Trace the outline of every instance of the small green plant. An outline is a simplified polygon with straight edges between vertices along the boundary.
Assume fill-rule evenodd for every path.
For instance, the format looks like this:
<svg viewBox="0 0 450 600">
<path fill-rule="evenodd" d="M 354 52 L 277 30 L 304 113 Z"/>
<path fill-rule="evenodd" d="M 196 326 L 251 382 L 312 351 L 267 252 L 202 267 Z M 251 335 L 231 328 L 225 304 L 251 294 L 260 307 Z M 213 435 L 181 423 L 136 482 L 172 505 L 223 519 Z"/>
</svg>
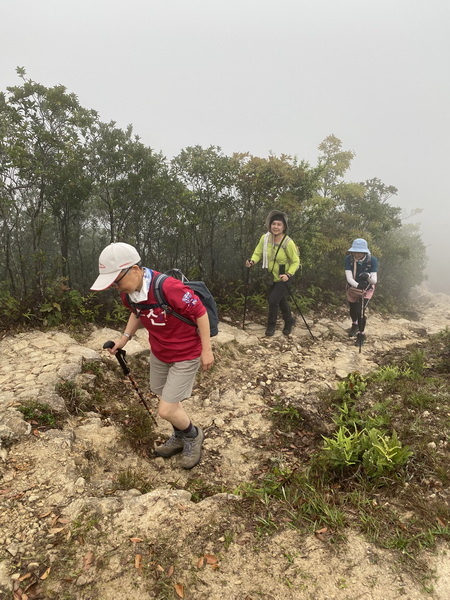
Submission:
<svg viewBox="0 0 450 600">
<path fill-rule="evenodd" d="M 199 502 L 206 498 L 214 495 L 220 493 L 227 491 L 225 487 L 217 485 L 213 485 L 207 481 L 199 478 L 195 478 L 193 479 L 189 479 L 184 488 L 192 494 L 191 500 L 194 502 Z"/>
<path fill-rule="evenodd" d="M 101 362 L 92 360 L 91 361 L 85 360 L 82 364 L 82 370 L 81 368 L 82 373 L 91 373 L 97 376 L 101 375 L 103 370 L 102 371 L 102 366 L 103 366 Z"/>
<path fill-rule="evenodd" d="M 340 426 L 331 439 L 323 436 L 324 442 L 323 448 L 325 461 L 329 465 L 334 469 L 344 469 L 358 463 L 362 454 L 364 430 L 360 432 L 355 425 L 353 432 L 345 426 Z"/>
<path fill-rule="evenodd" d="M 395 431 L 390 436 L 376 428 L 358 430 L 355 425 L 354 431 L 350 431 L 346 426 L 340 426 L 332 438 L 324 437 L 324 444 L 321 457 L 325 464 L 333 470 L 337 470 L 342 472 L 350 467 L 362 466 L 367 477 L 372 479 L 387 475 L 399 467 L 405 464 L 412 453 L 407 447 L 403 447 Z"/>
<path fill-rule="evenodd" d="M 388 365 L 380 368 L 371 375 L 371 380 L 378 382 L 391 382 L 396 380 L 402 377 L 404 373 L 401 367 L 394 365 Z"/>
<path fill-rule="evenodd" d="M 130 314 L 129 310 L 125 307 L 121 301 L 114 299 L 113 302 L 113 308 L 107 312 L 106 317 L 105 316 L 107 322 L 118 323 L 126 322 L 128 319 Z"/>
<path fill-rule="evenodd" d="M 348 427 L 352 428 L 362 426 L 364 419 L 363 415 L 359 411 L 354 405 L 344 400 L 341 406 L 338 407 L 338 412 L 337 416 L 333 419 L 335 423 L 338 427 Z"/>
<path fill-rule="evenodd" d="M 137 404 L 128 406 L 126 411 L 117 416 L 121 426 L 121 433 L 124 438 L 132 449 L 143 455 L 148 456 L 154 446 L 156 435 L 154 424 L 150 416 L 144 408 Z"/>
<path fill-rule="evenodd" d="M 95 512 L 83 512 L 78 515 L 71 523 L 71 530 L 72 534 L 75 538 L 80 539 L 84 541 L 85 537 L 93 530 L 98 530 L 99 526 L 100 518 Z"/>
<path fill-rule="evenodd" d="M 302 520 L 306 520 L 312 526 L 312 530 L 316 531 L 325 525 L 336 532 L 342 529 L 346 523 L 346 518 L 344 512 L 333 501 L 333 497 L 323 488 L 323 482 L 314 482 L 311 480 L 299 478 L 295 480 L 295 485 L 301 485 L 300 490 L 300 499 L 294 511 L 290 511 L 293 518 L 295 516 L 294 523 L 300 524 Z"/>
<path fill-rule="evenodd" d="M 39 310 L 41 314 L 42 312 L 44 325 L 51 327 L 55 327 L 61 324 L 63 319 L 63 315 L 61 309 L 61 305 L 57 302 L 46 302 L 40 306 Z"/>
<path fill-rule="evenodd" d="M 41 426 L 51 427 L 55 427 L 57 422 L 54 411 L 47 404 L 34 401 L 32 401 L 17 408 L 23 415 L 25 420 L 33 422 Z"/>
<path fill-rule="evenodd" d="M 257 534 L 261 537 L 270 535 L 274 533 L 274 532 L 278 530 L 278 526 L 275 519 L 270 512 L 264 517 L 260 516 L 255 517 L 258 524 L 257 530 Z"/>
<path fill-rule="evenodd" d="M 18 300 L 7 290 L 0 290 L 0 314 L 2 325 L 2 327 L 13 324 L 20 314 L 20 304 Z"/>
<path fill-rule="evenodd" d="M 386 475 L 405 464 L 412 454 L 409 448 L 403 446 L 399 440 L 395 430 L 390 437 L 375 428 L 373 428 L 366 432 L 364 442 L 364 450 L 362 456 L 362 464 L 365 472 L 369 478 L 375 478 Z"/>
<path fill-rule="evenodd" d="M 405 399 L 405 402 L 412 407 L 417 408 L 423 409 L 430 408 L 436 405 L 439 398 L 434 394 L 424 391 L 416 391 L 418 392 L 413 392 L 407 395 Z"/>
<path fill-rule="evenodd" d="M 141 472 L 129 468 L 126 470 L 118 473 L 114 488 L 120 490 L 124 490 L 137 489 L 143 494 L 150 492 L 154 489 L 152 482 Z"/>
<path fill-rule="evenodd" d="M 283 426 L 289 430 L 297 429 L 303 421 L 303 419 L 299 411 L 296 407 L 289 404 L 281 404 L 277 405 L 271 409 L 272 418 L 276 422 L 278 426 Z"/>
<path fill-rule="evenodd" d="M 56 390 L 59 395 L 64 399 L 67 407 L 70 413 L 76 413 L 79 402 L 80 398 L 80 394 L 79 390 L 76 385 L 73 381 L 68 380 L 60 383 L 56 386 Z"/>
<path fill-rule="evenodd" d="M 409 364 L 411 370 L 414 374 L 419 376 L 423 375 L 425 368 L 425 354 L 423 350 L 419 349 L 414 349 L 416 350 L 412 351 L 407 359 L 407 363 Z"/>
<path fill-rule="evenodd" d="M 338 384 L 337 393 L 338 398 L 349 401 L 354 401 L 358 398 L 365 392 L 367 385 L 366 378 L 357 372 L 349 373 L 345 379 Z"/>
</svg>

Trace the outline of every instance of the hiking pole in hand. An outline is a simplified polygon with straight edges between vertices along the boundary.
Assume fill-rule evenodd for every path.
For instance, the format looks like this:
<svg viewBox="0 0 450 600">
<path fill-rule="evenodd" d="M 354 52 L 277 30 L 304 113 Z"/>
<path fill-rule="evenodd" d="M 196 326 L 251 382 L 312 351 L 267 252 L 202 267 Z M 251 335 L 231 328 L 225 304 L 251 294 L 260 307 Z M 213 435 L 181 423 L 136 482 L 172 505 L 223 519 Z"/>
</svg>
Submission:
<svg viewBox="0 0 450 600">
<path fill-rule="evenodd" d="M 247 304 L 248 292 L 249 287 L 250 271 L 250 267 L 247 267 L 246 281 L 244 295 L 245 293 L 244 300 L 243 318 L 242 325 L 242 329 L 245 330 L 245 321 Z"/>
<path fill-rule="evenodd" d="M 138 388 L 137 383 L 131 375 L 126 359 L 126 351 L 120 348 L 117 351 L 115 355 L 122 369 L 124 374 L 128 377 L 133 387 L 137 393 L 142 403 L 145 407 L 155 425 L 157 425 L 156 419 L 154 417 L 143 395 Z M 104 343 L 103 349 L 113 348 L 116 344 L 111 340 Z"/>
<path fill-rule="evenodd" d="M 291 291 L 287 285 L 286 282 L 283 282 L 286 287 L 287 287 L 289 294 L 302 318 L 304 323 L 308 330 L 313 340 L 316 341 L 316 339 L 312 333 L 312 332 L 303 315 L 300 309 L 296 300 Z"/>
<path fill-rule="evenodd" d="M 370 285 L 369 283 L 365 289 L 364 287 L 360 302 L 360 313 L 358 319 L 358 323 L 359 331 L 357 341 L 359 348 L 359 353 L 361 353 L 362 345 L 363 343 L 365 326 L 366 322 L 365 311 L 370 299 L 365 302 L 365 292 L 369 289 Z"/>
</svg>

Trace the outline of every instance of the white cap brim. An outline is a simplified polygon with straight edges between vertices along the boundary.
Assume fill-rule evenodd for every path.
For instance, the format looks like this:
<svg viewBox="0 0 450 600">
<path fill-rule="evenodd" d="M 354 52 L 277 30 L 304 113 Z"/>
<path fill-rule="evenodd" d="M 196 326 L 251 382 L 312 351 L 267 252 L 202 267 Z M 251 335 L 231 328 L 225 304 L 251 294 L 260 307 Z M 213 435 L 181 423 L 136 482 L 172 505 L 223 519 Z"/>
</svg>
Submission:
<svg viewBox="0 0 450 600">
<path fill-rule="evenodd" d="M 112 273 L 104 274 L 99 275 L 90 289 L 96 291 L 101 291 L 105 290 L 110 287 L 120 272 L 120 268 L 119 270 Z"/>
</svg>

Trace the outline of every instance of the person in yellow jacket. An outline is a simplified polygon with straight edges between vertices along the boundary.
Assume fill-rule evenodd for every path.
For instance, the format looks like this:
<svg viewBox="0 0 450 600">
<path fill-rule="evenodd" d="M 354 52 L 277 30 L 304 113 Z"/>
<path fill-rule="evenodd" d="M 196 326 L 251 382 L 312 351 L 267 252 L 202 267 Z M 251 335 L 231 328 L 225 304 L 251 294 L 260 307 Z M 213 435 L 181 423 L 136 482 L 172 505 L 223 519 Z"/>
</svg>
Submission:
<svg viewBox="0 0 450 600">
<path fill-rule="evenodd" d="M 295 323 L 295 318 L 292 314 L 288 301 L 289 287 L 293 276 L 299 268 L 300 262 L 298 248 L 292 239 L 287 235 L 288 223 L 287 215 L 279 210 L 271 210 L 266 219 L 267 233 L 262 235 L 255 249 L 251 258 L 246 261 L 246 267 L 251 268 L 262 259 L 262 268 L 267 268 L 273 279 L 268 299 L 269 307 L 269 313 L 265 336 L 273 336 L 276 329 L 278 311 L 280 308 L 284 321 L 284 326 L 282 333 L 289 336 Z"/>
</svg>

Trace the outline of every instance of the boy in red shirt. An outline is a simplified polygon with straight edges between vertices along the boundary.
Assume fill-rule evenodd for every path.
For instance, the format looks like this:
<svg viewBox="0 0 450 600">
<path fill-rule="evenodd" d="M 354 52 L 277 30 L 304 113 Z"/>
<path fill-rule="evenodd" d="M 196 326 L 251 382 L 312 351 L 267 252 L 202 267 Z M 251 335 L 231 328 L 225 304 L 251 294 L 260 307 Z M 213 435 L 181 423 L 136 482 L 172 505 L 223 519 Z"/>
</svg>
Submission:
<svg viewBox="0 0 450 600">
<path fill-rule="evenodd" d="M 157 456 L 168 457 L 182 451 L 181 466 L 187 469 L 194 467 L 200 460 L 204 434 L 202 429 L 193 425 L 180 402 L 190 396 L 199 366 L 206 370 L 213 365 L 214 359 L 211 346 L 209 321 L 207 312 L 198 296 L 182 282 L 174 278 L 166 278 L 163 283 L 163 292 L 169 306 L 175 311 L 196 323 L 195 327 L 164 311 L 157 303 L 152 284 L 159 273 L 140 265 L 141 258 L 135 248 L 128 244 L 117 242 L 106 247 L 99 256 L 99 275 L 91 289 L 101 291 L 113 286 L 119 290 L 123 303 L 132 311 L 122 336 L 109 351 L 113 355 L 128 342 L 139 328 L 145 327 L 148 331 L 150 347 L 150 390 L 160 397 L 158 415 L 172 424 L 174 432 L 165 443 L 155 449 Z M 133 309 L 133 304 L 157 305 L 153 308 Z"/>
</svg>

